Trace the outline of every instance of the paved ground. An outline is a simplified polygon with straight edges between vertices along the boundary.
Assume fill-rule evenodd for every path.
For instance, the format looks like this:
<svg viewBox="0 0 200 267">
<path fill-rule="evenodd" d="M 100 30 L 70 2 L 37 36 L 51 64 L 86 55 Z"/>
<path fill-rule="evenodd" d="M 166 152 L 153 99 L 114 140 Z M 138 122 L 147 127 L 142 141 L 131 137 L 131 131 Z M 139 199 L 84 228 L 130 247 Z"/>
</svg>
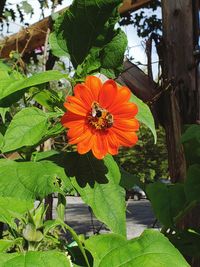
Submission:
<svg viewBox="0 0 200 267">
<path fill-rule="evenodd" d="M 101 229 L 101 233 L 107 231 L 104 225 L 102 227 L 102 223 L 98 222 L 94 217 L 92 224 L 91 218 L 91 214 L 88 208 L 88 206 L 83 203 L 80 197 L 67 197 L 67 207 L 65 217 L 66 222 L 79 234 L 84 234 L 87 236 L 91 235 L 95 231 Z M 151 228 L 155 220 L 151 206 L 149 201 L 147 200 L 134 201 L 130 199 L 127 204 L 127 235 L 128 239 L 135 237 L 139 235 L 147 228 Z"/>
</svg>

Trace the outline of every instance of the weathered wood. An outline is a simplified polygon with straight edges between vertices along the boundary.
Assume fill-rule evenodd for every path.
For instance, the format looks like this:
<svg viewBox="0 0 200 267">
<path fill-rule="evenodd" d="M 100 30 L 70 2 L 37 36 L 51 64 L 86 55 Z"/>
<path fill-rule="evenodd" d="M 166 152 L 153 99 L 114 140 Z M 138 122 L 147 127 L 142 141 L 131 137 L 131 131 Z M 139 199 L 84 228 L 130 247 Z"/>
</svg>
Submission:
<svg viewBox="0 0 200 267">
<path fill-rule="evenodd" d="M 124 0 L 123 3 L 123 5 L 119 8 L 119 12 L 122 14 L 128 11 L 131 11 L 139 9 L 143 7 L 151 2 L 151 0 Z"/>
<path fill-rule="evenodd" d="M 163 73 L 165 86 L 171 83 L 170 89 L 165 94 L 165 108 L 166 112 L 165 117 L 165 122 L 167 137 L 167 141 L 169 152 L 169 166 L 171 178 L 175 181 L 181 181 L 185 179 L 186 172 L 185 165 L 185 160 L 182 146 L 180 143 L 181 132 L 183 123 L 195 123 L 196 119 L 197 107 L 196 101 L 197 91 L 195 80 L 195 62 L 193 54 L 193 8 L 191 0 L 176 0 L 172 1 L 162 0 L 163 22 L 163 26 L 165 50 L 163 61 Z"/>
<path fill-rule="evenodd" d="M 169 160 L 169 171 L 173 182 L 182 182 L 186 177 L 186 163 L 183 148 L 180 141 L 183 125 L 187 123 L 196 123 L 198 118 L 199 102 L 199 93 L 197 83 L 197 63 L 194 56 L 195 31 L 194 30 L 194 5 L 195 1 L 187 0 L 172 0 L 174 1 L 162 0 L 163 24 L 164 46 L 163 65 L 163 73 L 164 87 L 170 84 L 170 90 L 165 92 L 163 109 L 165 110 L 165 127 L 166 131 Z M 184 221 L 181 226 L 183 228 L 199 226 L 199 206 Z M 192 267 L 200 267 L 200 260 L 192 258 L 194 259 L 188 259 Z"/>
<path fill-rule="evenodd" d="M 27 53 L 32 51 L 37 48 L 42 46 L 44 44 L 48 28 L 51 28 L 51 18 L 50 16 L 34 24 L 27 28 L 0 41 L 0 48 L 1 46 L 0 57 L 3 58 L 8 58 L 11 51 L 18 51 L 20 54 L 22 51 Z M 132 10 L 136 10 L 151 2 L 153 0 L 138 0 L 134 1 L 130 0 L 125 0 L 122 6 L 120 6 L 119 11 L 121 14 L 127 11 Z M 66 8 L 58 12 L 63 13 Z"/>
<path fill-rule="evenodd" d="M 151 102 L 153 98 L 156 94 L 157 89 L 156 88 L 156 83 L 151 80 L 143 71 L 134 64 L 127 60 L 127 61 L 124 62 L 124 70 L 120 75 L 117 80 L 119 83 L 124 84 L 129 87 L 134 94 L 145 102 Z"/>
</svg>

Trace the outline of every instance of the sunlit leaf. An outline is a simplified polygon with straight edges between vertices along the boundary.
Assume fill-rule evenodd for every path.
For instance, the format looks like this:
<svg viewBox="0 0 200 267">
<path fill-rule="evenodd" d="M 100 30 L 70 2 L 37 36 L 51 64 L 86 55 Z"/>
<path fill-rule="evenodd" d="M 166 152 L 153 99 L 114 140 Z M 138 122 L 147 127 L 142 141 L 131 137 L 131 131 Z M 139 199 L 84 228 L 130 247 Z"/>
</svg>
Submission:
<svg viewBox="0 0 200 267">
<path fill-rule="evenodd" d="M 23 94 L 27 88 L 41 84 L 51 81 L 55 80 L 59 80 L 63 78 L 68 78 L 68 75 L 67 75 L 55 70 L 51 70 L 44 72 L 35 74 L 30 77 L 25 78 L 22 76 L 18 77 L 14 77 L 10 75 L 8 79 L 3 79 L 0 84 L 0 106 L 6 107 L 18 100 L 19 100 L 19 95 L 21 98 L 21 94 Z M 15 101 L 12 102 L 12 97 Z M 6 98 L 9 97 L 8 99 Z"/>
<path fill-rule="evenodd" d="M 13 197 L 4 197 L 0 196 L 0 221 L 8 224 L 11 225 L 13 224 L 13 220 L 16 218 L 18 218 L 18 219 L 24 215 L 24 213 L 33 208 L 33 201 L 31 200 L 29 201 L 20 199 L 17 195 L 16 193 Z"/>
<path fill-rule="evenodd" d="M 32 266 L 43 267 L 53 267 L 57 266 L 62 267 L 70 267 L 72 266 L 70 260 L 66 255 L 67 254 L 56 251 L 39 251 L 35 252 L 31 251 L 30 252 L 22 253 L 0 253 L 0 266 L 11 267 L 15 266 L 18 267 L 28 267 Z"/>
<path fill-rule="evenodd" d="M 82 156 L 78 154 L 74 162 L 76 170 L 74 174 L 74 178 L 71 178 L 72 183 L 81 196 L 85 203 L 89 205 L 92 209 L 95 215 L 99 220 L 103 222 L 114 232 L 122 235 L 126 235 L 125 212 L 125 194 L 123 188 L 119 186 L 120 177 L 120 173 L 117 165 L 111 156 L 107 156 L 104 160 L 98 160 L 90 154 Z"/>
<path fill-rule="evenodd" d="M 0 159 L 0 196 L 17 197 L 21 199 L 27 199 L 42 198 L 53 192 L 60 192 L 62 187 L 65 187 L 65 179 L 67 182 L 67 178 L 64 172 L 64 169 L 51 162 L 47 161 L 37 162 L 17 162 L 10 160 Z"/>
<path fill-rule="evenodd" d="M 24 146 L 31 146 L 37 144 L 44 136 L 47 131 L 49 126 L 48 115 L 41 110 L 37 108 L 33 107 L 29 107 L 31 108 L 27 108 L 23 109 L 16 114 L 10 124 L 4 136 L 4 145 L 2 149 L 3 152 L 6 152 L 15 150 Z"/>
<path fill-rule="evenodd" d="M 97 236 L 93 236 L 86 241 L 86 247 L 92 254 L 94 258 L 94 262 L 93 267 L 107 267 L 105 266 L 114 267 L 133 267 L 167 267 L 171 266 L 176 267 L 189 267 L 188 263 L 187 263 L 183 257 L 175 247 L 169 242 L 167 238 L 157 231 L 149 230 L 145 230 L 143 234 L 139 237 L 131 240 L 126 240 L 116 235 L 112 234 L 106 234 Z"/>
<path fill-rule="evenodd" d="M 131 96 L 131 100 L 130 101 L 134 103 L 138 106 L 138 115 L 137 113 L 136 117 L 140 122 L 145 124 L 151 131 L 154 137 L 154 141 L 156 144 L 157 140 L 157 136 L 155 126 L 154 119 L 150 109 L 147 104 L 146 104 L 141 100 L 139 98 L 132 94 Z"/>
</svg>

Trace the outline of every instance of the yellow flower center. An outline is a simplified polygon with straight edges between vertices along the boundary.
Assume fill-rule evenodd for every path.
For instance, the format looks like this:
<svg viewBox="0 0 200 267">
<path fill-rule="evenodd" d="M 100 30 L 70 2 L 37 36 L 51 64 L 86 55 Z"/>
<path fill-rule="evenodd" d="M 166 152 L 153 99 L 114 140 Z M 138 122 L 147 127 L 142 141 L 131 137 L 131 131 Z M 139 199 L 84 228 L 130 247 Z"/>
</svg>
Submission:
<svg viewBox="0 0 200 267">
<path fill-rule="evenodd" d="M 93 102 L 91 108 L 91 110 L 88 116 L 88 121 L 91 126 L 98 130 L 104 130 L 111 127 L 113 124 L 113 115 L 111 114 L 105 109 L 100 106 L 99 103 L 95 102 Z"/>
</svg>

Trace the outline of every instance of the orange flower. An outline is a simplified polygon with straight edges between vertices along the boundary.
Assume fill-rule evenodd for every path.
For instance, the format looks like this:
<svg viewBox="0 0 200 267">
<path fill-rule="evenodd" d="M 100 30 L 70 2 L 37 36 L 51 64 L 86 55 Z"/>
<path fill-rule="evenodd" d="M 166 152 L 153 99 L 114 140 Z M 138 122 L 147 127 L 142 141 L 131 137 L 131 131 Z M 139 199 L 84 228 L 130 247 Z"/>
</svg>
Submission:
<svg viewBox="0 0 200 267">
<path fill-rule="evenodd" d="M 135 117 L 138 111 L 137 106 L 133 103 L 128 102 L 130 98 L 131 94 L 130 90 L 126 87 L 117 85 L 114 80 L 107 80 L 103 85 L 100 79 L 94 76 L 88 76 L 83 84 L 77 84 L 74 88 L 74 96 L 68 96 L 64 105 L 67 111 L 63 116 L 61 120 L 64 127 L 69 128 L 67 135 L 70 144 L 77 144 L 77 149 L 80 154 L 84 154 L 91 150 L 96 158 L 101 159 L 108 153 L 114 155 L 118 153 L 118 148 L 121 146 L 125 146 L 130 147 L 136 144 L 138 139 L 135 131 L 137 131 L 139 127 L 139 123 Z"/>
</svg>

